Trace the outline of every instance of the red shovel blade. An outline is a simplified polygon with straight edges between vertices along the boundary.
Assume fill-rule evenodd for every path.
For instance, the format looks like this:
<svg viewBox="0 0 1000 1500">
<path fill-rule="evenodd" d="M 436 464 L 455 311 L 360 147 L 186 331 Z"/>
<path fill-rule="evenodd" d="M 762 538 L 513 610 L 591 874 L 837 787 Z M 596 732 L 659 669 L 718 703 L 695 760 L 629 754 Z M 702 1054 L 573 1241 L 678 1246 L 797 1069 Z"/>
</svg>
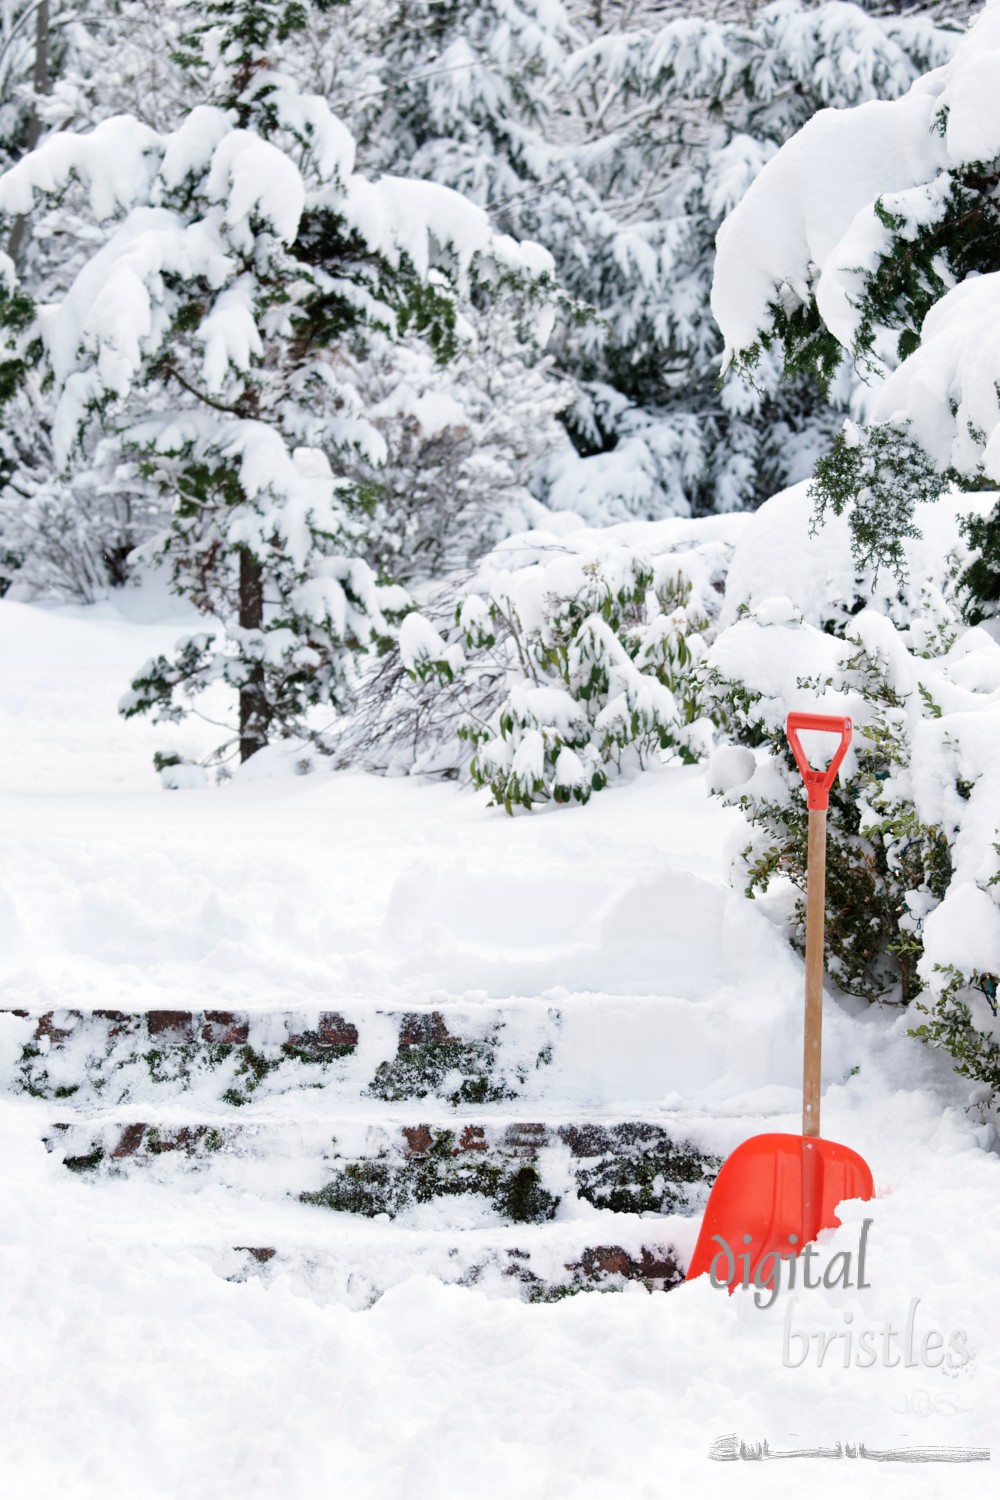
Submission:
<svg viewBox="0 0 1000 1500">
<path fill-rule="evenodd" d="M 854 1198 L 869 1200 L 875 1195 L 871 1169 L 855 1151 L 838 1143 L 818 1138 L 776 1133 L 756 1136 L 742 1143 L 725 1162 L 712 1189 L 686 1279 L 691 1280 L 715 1267 L 715 1282 L 729 1285 L 730 1294 L 741 1281 L 751 1282 L 766 1255 L 794 1256 L 823 1229 L 840 1224 L 835 1211 L 840 1202 Z M 769 1286 L 776 1263 L 772 1260 L 761 1270 L 761 1285 Z"/>
</svg>

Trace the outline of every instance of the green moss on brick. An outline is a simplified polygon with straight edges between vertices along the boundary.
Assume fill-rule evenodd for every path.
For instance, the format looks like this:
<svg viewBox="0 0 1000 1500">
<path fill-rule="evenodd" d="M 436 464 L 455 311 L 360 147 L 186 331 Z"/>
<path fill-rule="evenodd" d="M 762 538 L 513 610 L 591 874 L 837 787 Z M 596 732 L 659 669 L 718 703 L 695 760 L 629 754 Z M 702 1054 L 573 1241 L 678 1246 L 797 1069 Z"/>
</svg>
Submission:
<svg viewBox="0 0 1000 1500">
<path fill-rule="evenodd" d="M 395 1058 L 380 1065 L 367 1091 L 370 1096 L 394 1102 L 433 1096 L 446 1098 L 451 1104 L 496 1102 L 515 1097 L 513 1090 L 495 1078 L 496 1050 L 492 1042 L 417 1042 L 400 1047 Z M 443 1092 L 445 1080 L 454 1073 L 462 1075 L 461 1083 L 447 1094 Z"/>
<path fill-rule="evenodd" d="M 64 1158 L 64 1165 L 70 1170 L 76 1172 L 84 1172 L 96 1168 L 104 1158 L 104 1151 L 100 1148 L 96 1148 L 86 1155 Z"/>
<path fill-rule="evenodd" d="M 720 1161 L 688 1143 L 677 1143 L 662 1126 L 640 1122 L 628 1122 L 607 1128 L 594 1126 L 583 1132 L 571 1127 L 561 1133 L 579 1159 L 575 1171 L 578 1195 L 597 1207 L 625 1213 L 669 1213 L 687 1208 L 694 1187 L 707 1184 L 719 1169 Z"/>
<path fill-rule="evenodd" d="M 559 1200 L 544 1189 L 536 1166 L 500 1156 L 489 1158 L 457 1148 L 453 1131 L 434 1131 L 427 1150 L 399 1160 L 386 1157 L 364 1162 L 331 1163 L 332 1179 L 319 1190 L 300 1194 L 300 1201 L 339 1211 L 361 1213 L 372 1217 L 383 1212 L 395 1216 L 414 1203 L 426 1203 L 442 1197 L 470 1196 L 484 1200 L 500 1215 L 515 1222 L 540 1222 L 554 1217 Z"/>
</svg>

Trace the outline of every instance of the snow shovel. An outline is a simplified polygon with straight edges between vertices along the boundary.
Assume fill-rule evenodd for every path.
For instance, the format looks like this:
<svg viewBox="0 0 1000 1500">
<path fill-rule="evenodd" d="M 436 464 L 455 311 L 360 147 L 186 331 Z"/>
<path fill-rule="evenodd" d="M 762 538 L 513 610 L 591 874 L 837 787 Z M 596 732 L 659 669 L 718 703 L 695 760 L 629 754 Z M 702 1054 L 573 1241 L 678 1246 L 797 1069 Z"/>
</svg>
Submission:
<svg viewBox="0 0 1000 1500">
<path fill-rule="evenodd" d="M 770 1286 L 780 1257 L 794 1256 L 823 1229 L 839 1225 L 835 1210 L 842 1201 L 853 1198 L 867 1200 L 874 1196 L 873 1176 L 864 1160 L 852 1148 L 820 1138 L 820 1100 L 825 889 L 826 823 L 829 793 L 852 737 L 851 719 L 793 712 L 787 719 L 786 733 L 808 794 L 808 828 L 803 1100 L 802 1135 L 764 1134 L 745 1141 L 727 1158 L 712 1189 L 686 1280 L 714 1270 L 715 1284 L 727 1284 L 731 1294 L 737 1284 Z M 798 739 L 802 729 L 840 734 L 840 742 L 825 772 L 811 767 Z"/>
</svg>

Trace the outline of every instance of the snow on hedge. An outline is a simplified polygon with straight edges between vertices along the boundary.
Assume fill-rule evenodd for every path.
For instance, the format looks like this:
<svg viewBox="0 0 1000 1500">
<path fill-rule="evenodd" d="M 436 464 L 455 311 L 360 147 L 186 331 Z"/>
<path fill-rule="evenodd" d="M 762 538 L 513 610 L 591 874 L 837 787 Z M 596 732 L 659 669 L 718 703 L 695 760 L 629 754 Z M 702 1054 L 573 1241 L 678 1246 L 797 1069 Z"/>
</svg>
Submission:
<svg viewBox="0 0 1000 1500">
<path fill-rule="evenodd" d="M 902 753 L 880 782 L 879 796 L 912 807 L 920 823 L 943 833 L 949 847 L 950 875 L 941 901 L 914 891 L 909 895 L 913 931 L 923 936 L 920 976 L 935 995 L 948 984 L 951 970 L 994 974 L 1000 962 L 1000 926 L 998 830 L 1000 826 L 1000 645 L 995 629 L 963 626 L 954 583 L 968 556 L 958 521 L 970 511 L 984 516 L 996 502 L 996 493 L 947 493 L 923 511 L 923 536 L 906 542 L 910 582 L 903 586 L 890 575 L 860 577 L 851 554 L 848 522 L 836 517 L 814 532 L 808 485 L 800 485 L 769 500 L 748 522 L 737 544 L 728 576 L 719 634 L 707 653 L 708 664 L 725 684 L 738 684 L 744 694 L 736 718 L 781 736 L 790 710 L 850 716 L 856 727 L 840 780 L 850 782 L 876 737 L 888 728 Z M 729 800 L 801 797 L 797 775 L 773 757 L 734 757 L 728 749 L 712 761 L 710 777 Z M 984 999 L 975 1006 L 977 1023 L 1000 1033 Z M 861 811 L 861 830 L 880 821 L 875 807 Z M 873 667 L 867 674 L 859 669 L 859 652 Z"/>
</svg>

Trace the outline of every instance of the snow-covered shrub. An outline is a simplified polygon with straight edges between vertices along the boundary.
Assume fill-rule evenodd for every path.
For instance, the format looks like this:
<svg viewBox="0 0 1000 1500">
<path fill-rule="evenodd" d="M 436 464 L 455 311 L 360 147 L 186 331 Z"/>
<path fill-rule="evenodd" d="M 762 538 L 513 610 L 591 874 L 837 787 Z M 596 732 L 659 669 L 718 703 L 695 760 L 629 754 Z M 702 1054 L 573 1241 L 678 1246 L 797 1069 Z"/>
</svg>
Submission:
<svg viewBox="0 0 1000 1500">
<path fill-rule="evenodd" d="M 855 748 L 852 771 L 832 789 L 828 816 L 826 966 L 843 990 L 871 1001 L 890 996 L 908 1003 L 922 987 L 915 967 L 922 951 L 920 934 L 923 911 L 944 897 L 952 870 L 948 841 L 939 827 L 924 825 L 916 815 L 907 784 L 912 755 L 906 700 L 896 688 L 886 655 L 871 639 L 872 620 L 859 614 L 855 631 L 847 626 L 844 648 L 820 678 L 799 677 L 799 690 L 814 693 L 817 712 L 840 713 L 848 700 L 855 704 Z M 742 855 L 747 895 L 766 892 L 776 875 L 786 876 L 801 893 L 794 906 L 792 941 L 804 951 L 808 828 L 807 807 L 783 726 L 768 719 L 761 694 L 744 681 L 717 674 L 713 680 L 735 742 L 765 749 L 773 760 L 766 777 L 756 776 L 739 789 L 739 804 L 755 831 Z M 770 649 L 765 635 L 777 621 L 748 620 L 746 638 L 758 650 Z M 793 618 L 779 622 L 784 629 L 799 623 Z M 841 695 L 841 702 L 830 705 L 829 694 Z"/>
<path fill-rule="evenodd" d="M 962 533 L 963 514 L 989 514 L 997 496 L 949 493 L 924 508 L 923 538 L 904 541 L 905 583 L 885 571 L 877 578 L 855 567 L 847 517 L 831 519 L 818 533 L 811 525 L 811 499 L 806 483 L 771 500 L 747 523 L 729 571 L 720 632 L 707 655 L 707 667 L 729 736 L 753 755 L 720 754 L 709 769 L 718 791 L 746 812 L 753 833 L 739 860 L 740 880 L 753 893 L 766 891 L 780 875 L 804 890 L 807 801 L 783 732 L 788 711 L 800 710 L 851 716 L 855 738 L 831 797 L 828 818 L 827 967 L 842 988 L 871 1000 L 919 1001 L 931 1017 L 922 1033 L 963 1060 L 978 1056 L 989 1069 L 989 1046 L 976 1042 L 972 1023 L 964 1028 L 962 1005 L 973 1005 L 976 1024 L 991 1035 L 978 986 L 1000 963 L 1000 902 L 996 832 L 1000 819 L 1000 644 L 992 633 L 963 622 L 960 580 L 970 554 Z M 789 909 L 791 937 L 802 943 L 804 904 L 800 896 Z"/>
<path fill-rule="evenodd" d="M 432 684 L 445 700 L 454 733 L 474 747 L 469 770 L 476 785 L 490 787 L 495 802 L 509 811 L 549 800 L 584 802 L 612 776 L 644 765 L 667 749 L 692 760 L 708 749 L 712 733 L 696 668 L 710 636 L 734 526 L 718 523 L 663 522 L 594 530 L 534 531 L 502 544 L 483 562 L 455 608 L 451 623 L 414 612 L 404 619 L 400 633 L 400 658 L 415 679 Z"/>
<path fill-rule="evenodd" d="M 575 577 L 544 580 L 544 600 L 532 599 L 530 589 L 493 589 L 487 602 L 470 595 L 462 608 L 461 621 L 468 646 L 474 649 L 510 648 L 527 667 L 525 678 L 511 686 L 494 725 L 469 727 L 467 734 L 477 750 L 470 767 L 475 784 L 489 787 L 496 802 L 508 810 L 552 797 L 556 802 L 583 801 L 607 783 L 607 767 L 643 766 L 659 750 L 674 746 L 689 754 L 689 726 L 698 709 L 690 692 L 679 702 L 707 620 L 687 611 L 691 593 L 680 578 L 656 582 L 653 570 L 640 558 L 605 557 L 581 564 Z"/>
</svg>

